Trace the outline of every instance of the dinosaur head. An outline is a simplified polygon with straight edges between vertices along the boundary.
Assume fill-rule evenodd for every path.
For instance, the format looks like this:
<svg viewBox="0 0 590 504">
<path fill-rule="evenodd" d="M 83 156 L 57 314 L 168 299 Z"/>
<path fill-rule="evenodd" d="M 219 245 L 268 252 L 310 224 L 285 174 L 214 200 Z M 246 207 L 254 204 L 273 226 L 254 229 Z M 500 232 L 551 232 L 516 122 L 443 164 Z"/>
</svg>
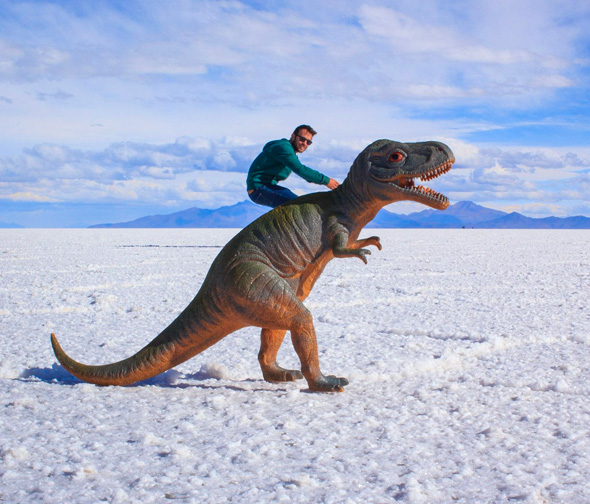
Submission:
<svg viewBox="0 0 590 504">
<path fill-rule="evenodd" d="M 427 181 L 435 178 L 449 171 L 455 159 L 451 149 L 443 143 L 432 141 L 413 143 L 404 143 L 388 140 L 378 140 L 367 147 L 359 156 L 351 168 L 348 178 L 350 182 L 363 197 L 378 201 L 383 204 L 391 203 L 396 201 L 409 200 L 424 204 L 436 209 L 444 210 L 448 207 L 449 201 L 447 197 L 429 188 L 416 184 L 415 180 Z"/>
</svg>

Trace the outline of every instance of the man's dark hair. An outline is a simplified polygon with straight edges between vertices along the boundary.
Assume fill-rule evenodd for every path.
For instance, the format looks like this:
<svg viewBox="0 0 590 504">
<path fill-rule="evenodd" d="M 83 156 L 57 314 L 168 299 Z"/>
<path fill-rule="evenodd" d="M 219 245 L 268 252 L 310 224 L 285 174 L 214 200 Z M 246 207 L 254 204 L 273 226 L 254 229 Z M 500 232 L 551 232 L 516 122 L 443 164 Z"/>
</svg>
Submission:
<svg viewBox="0 0 590 504">
<path fill-rule="evenodd" d="M 307 125 L 303 124 L 305 125 L 301 125 L 296 128 L 293 133 L 294 135 L 298 135 L 301 130 L 306 130 L 313 136 L 315 136 L 317 133 L 311 126 Z"/>
</svg>

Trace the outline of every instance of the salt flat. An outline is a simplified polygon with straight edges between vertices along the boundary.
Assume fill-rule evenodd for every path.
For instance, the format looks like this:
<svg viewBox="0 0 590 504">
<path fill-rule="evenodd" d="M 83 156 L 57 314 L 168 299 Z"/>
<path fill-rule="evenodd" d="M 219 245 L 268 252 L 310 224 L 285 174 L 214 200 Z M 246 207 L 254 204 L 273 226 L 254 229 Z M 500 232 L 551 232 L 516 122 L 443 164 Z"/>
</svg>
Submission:
<svg viewBox="0 0 590 504">
<path fill-rule="evenodd" d="M 202 354 L 149 382 L 129 387 L 99 387 L 77 381 L 56 364 L 48 337 L 53 331 L 73 358 L 92 365 L 115 361 L 136 352 L 170 322 L 194 297 L 213 259 L 235 230 L 0 230 L 0 502 L 21 503 L 245 503 L 502 503 L 590 503 L 590 316 L 586 305 L 590 290 L 590 231 L 454 230 L 366 230 L 381 235 L 384 251 L 374 251 L 366 266 L 354 258 L 332 261 L 306 303 L 315 317 L 323 371 L 351 379 L 343 394 L 307 394 L 305 382 L 274 384 L 263 382 L 257 360 L 259 329 L 249 328 L 232 334 Z M 299 364 L 287 338 L 279 356 L 287 367 Z"/>
</svg>

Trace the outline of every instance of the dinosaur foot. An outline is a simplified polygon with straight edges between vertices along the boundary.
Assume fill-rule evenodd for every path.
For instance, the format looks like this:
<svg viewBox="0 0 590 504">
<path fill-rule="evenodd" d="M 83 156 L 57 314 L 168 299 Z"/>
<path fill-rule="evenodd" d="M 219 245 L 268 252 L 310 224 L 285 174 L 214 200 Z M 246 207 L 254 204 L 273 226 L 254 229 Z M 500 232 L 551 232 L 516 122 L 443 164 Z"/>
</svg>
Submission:
<svg viewBox="0 0 590 504">
<path fill-rule="evenodd" d="M 270 367 L 265 368 L 267 369 L 262 369 L 264 380 L 270 382 L 292 382 L 299 379 L 304 378 L 301 372 L 297 370 L 293 370 L 285 369 L 277 365 Z"/>
<path fill-rule="evenodd" d="M 345 388 L 342 388 L 350 383 L 346 378 L 329 375 L 330 376 L 321 375 L 320 378 L 312 382 L 308 382 L 310 387 L 310 390 L 316 392 L 343 392 Z"/>
</svg>

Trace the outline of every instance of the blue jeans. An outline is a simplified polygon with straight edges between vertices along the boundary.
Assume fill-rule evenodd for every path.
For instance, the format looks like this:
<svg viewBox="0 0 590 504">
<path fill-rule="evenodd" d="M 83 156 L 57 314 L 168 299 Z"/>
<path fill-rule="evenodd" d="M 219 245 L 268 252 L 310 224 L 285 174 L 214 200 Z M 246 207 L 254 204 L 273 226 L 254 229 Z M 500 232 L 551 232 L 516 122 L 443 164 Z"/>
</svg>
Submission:
<svg viewBox="0 0 590 504">
<path fill-rule="evenodd" d="M 255 203 L 260 205 L 272 207 L 273 208 L 278 206 L 297 197 L 297 195 L 287 188 L 277 185 L 264 185 L 266 186 L 261 186 L 253 190 L 253 192 L 248 194 L 249 198 Z"/>
</svg>

